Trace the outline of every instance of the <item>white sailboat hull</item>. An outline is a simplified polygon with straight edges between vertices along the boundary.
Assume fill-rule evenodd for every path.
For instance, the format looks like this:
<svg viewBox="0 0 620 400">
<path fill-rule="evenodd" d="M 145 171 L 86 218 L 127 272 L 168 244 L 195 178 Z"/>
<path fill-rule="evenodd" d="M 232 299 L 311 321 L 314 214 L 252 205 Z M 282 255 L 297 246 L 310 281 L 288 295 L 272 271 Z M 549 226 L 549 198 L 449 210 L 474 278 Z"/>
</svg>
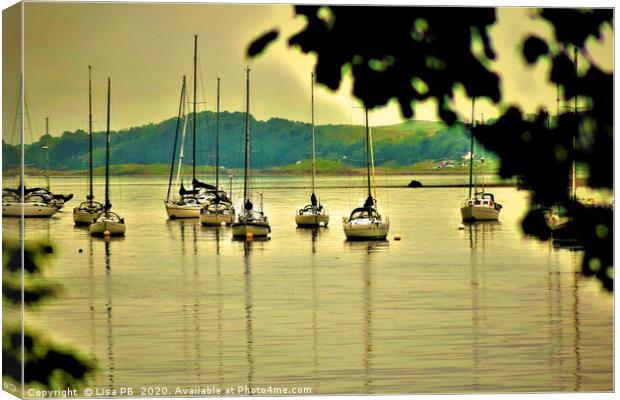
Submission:
<svg viewBox="0 0 620 400">
<path fill-rule="evenodd" d="M 299 215 L 299 214 L 295 216 L 295 221 L 298 227 L 317 227 L 322 226 L 326 227 L 329 222 L 329 215 L 325 214 L 309 214 Z"/>
<path fill-rule="evenodd" d="M 211 226 L 219 226 L 223 224 L 228 225 L 232 224 L 234 220 L 234 214 L 222 214 L 210 213 L 208 214 L 204 213 L 200 215 L 200 221 L 202 225 Z"/>
<path fill-rule="evenodd" d="M 461 213 L 463 221 L 497 221 L 499 217 L 499 213 L 500 211 L 492 207 L 482 206 L 469 205 L 461 207 Z"/>
<path fill-rule="evenodd" d="M 91 234 L 93 235 L 110 236 L 120 236 L 124 235 L 126 230 L 126 226 L 124 223 L 112 221 L 101 221 L 99 222 L 95 222 L 91 224 L 89 229 Z M 106 232 L 110 232 L 107 235 Z"/>
<path fill-rule="evenodd" d="M 58 211 L 57 207 L 50 204 L 42 203 L 27 203 L 11 202 L 9 203 L 3 203 L 2 208 L 2 215 L 5 217 L 15 217 L 36 218 L 36 217 L 43 218 L 50 217 Z"/>
<path fill-rule="evenodd" d="M 356 221 L 351 222 L 344 218 L 343 223 L 344 232 L 347 239 L 370 240 L 378 240 L 385 239 L 389 232 L 389 221 L 378 221 L 374 222 L 370 221 L 366 222 Z"/>
<path fill-rule="evenodd" d="M 190 204 L 182 205 L 167 203 L 166 208 L 167 214 L 170 219 L 185 218 L 199 218 L 200 214 L 201 206 L 198 204 Z"/>
<path fill-rule="evenodd" d="M 233 237 L 241 237 L 245 238 L 250 234 L 254 237 L 267 237 L 271 230 L 269 225 L 265 223 L 232 223 L 232 231 Z"/>
</svg>

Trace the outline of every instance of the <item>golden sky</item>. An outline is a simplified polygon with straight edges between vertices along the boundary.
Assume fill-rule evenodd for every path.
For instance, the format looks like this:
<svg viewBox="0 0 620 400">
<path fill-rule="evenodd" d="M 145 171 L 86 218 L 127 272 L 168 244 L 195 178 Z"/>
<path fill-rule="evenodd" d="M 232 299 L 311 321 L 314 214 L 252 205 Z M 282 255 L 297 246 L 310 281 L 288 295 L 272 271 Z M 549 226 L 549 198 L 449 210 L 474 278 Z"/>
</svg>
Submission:
<svg viewBox="0 0 620 400">
<path fill-rule="evenodd" d="M 244 69 L 247 64 L 252 68 L 252 113 L 258 119 L 277 117 L 308 121 L 310 116 L 309 86 L 314 57 L 287 47 L 284 39 L 304 26 L 303 18 L 293 18 L 293 7 L 288 5 L 177 4 L 115 3 L 25 3 L 24 13 L 25 77 L 34 139 L 43 134 L 45 117 L 50 117 L 50 132 L 59 136 L 64 130 L 87 129 L 88 64 L 93 66 L 94 129 L 105 128 L 105 86 L 108 75 L 112 80 L 112 130 L 161 121 L 176 115 L 182 74 L 192 77 L 193 34 L 198 34 L 199 74 L 204 93 L 199 92 L 200 109 L 214 110 L 216 75 L 222 78 L 222 110 L 242 111 L 244 106 Z M 498 58 L 492 65 L 502 78 L 502 91 L 507 102 L 519 104 L 527 111 L 534 111 L 543 104 L 555 111 L 555 88 L 544 83 L 549 66 L 546 61 L 535 67 L 527 67 L 521 59 L 521 43 L 527 31 L 549 36 L 552 30 L 543 23 L 531 20 L 526 8 L 499 8 L 497 23 L 490 32 Z M 15 21 L 5 9 L 3 21 L 3 134 L 10 130 L 18 91 L 15 41 L 9 30 L 15 31 Z M 360 123 L 359 112 L 351 107 L 360 105 L 350 95 L 351 86 L 348 78 L 337 94 L 320 87 L 316 89 L 316 123 Z M 245 59 L 246 45 L 262 33 L 277 26 L 282 29 L 281 39 L 256 60 Z M 607 26 L 604 42 L 589 45 L 589 57 L 607 71 L 613 69 L 613 32 Z M 402 121 L 397 106 L 391 105 L 371 113 L 371 125 L 384 125 Z M 417 108 L 416 119 L 436 120 L 435 107 L 430 104 Z M 465 119 L 469 119 L 469 99 L 460 96 L 456 102 Z M 496 115 L 497 111 L 489 104 L 479 101 L 477 111 L 485 113 L 485 117 Z M 7 31 L 13 40 L 13 46 L 7 38 Z"/>
</svg>

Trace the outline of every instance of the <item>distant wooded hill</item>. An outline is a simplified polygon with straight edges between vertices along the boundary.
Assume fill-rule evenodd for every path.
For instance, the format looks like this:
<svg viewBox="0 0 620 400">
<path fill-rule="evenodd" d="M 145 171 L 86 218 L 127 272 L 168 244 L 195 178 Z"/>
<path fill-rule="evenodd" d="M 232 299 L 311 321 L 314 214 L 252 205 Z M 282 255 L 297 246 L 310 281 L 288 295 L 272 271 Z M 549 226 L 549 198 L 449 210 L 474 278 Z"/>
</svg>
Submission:
<svg viewBox="0 0 620 400">
<path fill-rule="evenodd" d="M 397 125 L 372 128 L 376 166 L 406 166 L 425 160 L 459 159 L 469 151 L 469 132 L 462 123 L 449 127 L 441 122 L 411 120 Z M 311 124 L 278 118 L 273 118 L 266 121 L 251 120 L 252 142 L 252 167 L 263 169 L 291 164 L 311 157 Z M 162 122 L 111 132 L 111 164 L 141 164 L 170 163 L 177 118 L 172 118 Z M 51 170 L 87 170 L 88 152 L 88 134 L 81 129 L 74 132 L 65 132 L 59 137 L 43 136 L 38 141 L 26 146 L 26 164 L 33 164 L 41 168 L 45 167 L 44 145 L 49 145 Z M 361 166 L 364 161 L 364 127 L 351 125 L 322 125 L 316 127 L 316 138 L 317 156 L 324 160 L 333 160 L 346 165 Z M 244 113 L 223 111 L 220 115 L 220 164 L 229 168 L 243 168 Z M 196 159 L 198 165 L 213 165 L 215 161 L 215 113 L 208 111 L 197 113 L 197 144 Z M 93 134 L 95 167 L 105 163 L 105 132 L 97 132 Z M 19 164 L 18 146 L 3 143 L 3 169 Z M 190 165 L 192 158 L 192 128 L 190 120 L 187 127 L 185 150 L 185 163 Z"/>
</svg>

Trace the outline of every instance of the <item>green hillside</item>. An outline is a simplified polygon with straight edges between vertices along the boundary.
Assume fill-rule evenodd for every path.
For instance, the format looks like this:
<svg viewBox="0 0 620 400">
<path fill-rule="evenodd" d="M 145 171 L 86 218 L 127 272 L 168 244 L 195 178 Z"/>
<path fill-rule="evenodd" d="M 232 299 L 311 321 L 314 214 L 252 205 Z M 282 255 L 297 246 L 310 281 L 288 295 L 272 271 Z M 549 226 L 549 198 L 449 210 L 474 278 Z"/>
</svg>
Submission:
<svg viewBox="0 0 620 400">
<path fill-rule="evenodd" d="M 401 124 L 372 128 L 376 166 L 405 167 L 427 160 L 459 159 L 469 151 L 469 133 L 462 124 L 449 127 L 440 122 L 411 120 Z M 273 118 L 266 121 L 251 120 L 252 140 L 252 165 L 256 169 L 289 168 L 303 168 L 297 162 L 311 158 L 311 124 L 278 118 Z M 158 123 L 111 132 L 111 164 L 127 164 L 127 168 L 142 169 L 131 165 L 162 164 L 157 170 L 165 170 L 164 166 L 170 163 L 176 119 L 172 118 Z M 341 168 L 362 166 L 364 162 L 364 130 L 363 126 L 341 125 L 321 125 L 316 127 L 317 156 L 325 163 L 326 169 L 337 170 Z M 65 132 L 59 137 L 43 137 L 33 144 L 26 146 L 26 163 L 43 169 L 45 165 L 44 145 L 49 141 L 51 169 L 62 171 L 86 170 L 88 157 L 88 136 L 86 132 L 79 130 L 74 132 Z M 224 112 L 220 117 L 220 143 L 221 165 L 227 168 L 243 168 L 244 114 Z M 215 113 L 205 111 L 197 115 L 197 139 L 196 162 L 201 166 L 214 164 Z M 95 132 L 93 136 L 95 167 L 101 167 L 105 159 L 105 132 Z M 18 148 L 3 142 L 3 170 L 19 163 Z M 191 119 L 188 124 L 185 148 L 185 162 L 190 165 L 192 158 Z"/>
</svg>

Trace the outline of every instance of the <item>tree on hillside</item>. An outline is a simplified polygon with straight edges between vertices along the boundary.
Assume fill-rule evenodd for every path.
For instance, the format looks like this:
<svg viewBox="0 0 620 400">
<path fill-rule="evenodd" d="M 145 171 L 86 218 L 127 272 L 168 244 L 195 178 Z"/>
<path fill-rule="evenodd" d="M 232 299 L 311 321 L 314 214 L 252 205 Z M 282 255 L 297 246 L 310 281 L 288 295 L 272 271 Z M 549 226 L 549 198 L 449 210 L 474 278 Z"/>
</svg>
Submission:
<svg viewBox="0 0 620 400">
<path fill-rule="evenodd" d="M 565 207 L 575 222 L 586 249 L 581 271 L 587 275 L 595 275 L 607 289 L 613 290 L 613 210 L 608 207 L 585 207 L 567 195 L 568 177 L 573 159 L 588 167 L 587 185 L 593 188 L 613 189 L 613 77 L 591 64 L 584 73 L 578 73 L 574 55 L 587 56 L 586 41 L 600 38 L 605 24 L 612 25 L 613 9 L 555 9 L 532 10 L 532 17 L 545 22 L 552 28 L 554 36 L 550 43 L 534 35 L 514 46 L 521 46 L 526 63 L 534 64 L 544 57 L 552 66 L 548 80 L 560 88 L 567 102 L 578 96 L 589 103 L 587 110 L 565 110 L 552 127 L 547 110 L 540 110 L 534 118 L 528 119 L 518 107 L 509 107 L 494 123 L 474 130 L 475 138 L 501 158 L 500 175 L 505 178 L 518 177 L 533 191 L 529 214 L 523 221 L 524 232 L 544 238 L 548 236 L 540 209 L 553 204 Z M 420 7 L 295 6 L 295 14 L 306 19 L 307 25 L 289 38 L 288 43 L 306 53 L 316 54 L 315 72 L 317 81 L 332 90 L 337 90 L 342 82 L 343 71 L 349 71 L 353 79 L 353 95 L 370 108 L 380 107 L 395 98 L 405 119 L 413 117 L 416 104 L 435 99 L 439 117 L 448 124 L 456 123 L 457 115 L 450 102 L 460 85 L 470 98 L 487 98 L 493 103 L 505 106 L 497 75 L 486 66 L 496 57 L 488 30 L 496 23 L 495 8 Z M 256 57 L 280 35 L 277 28 L 252 41 L 247 50 L 248 57 Z"/>
</svg>

